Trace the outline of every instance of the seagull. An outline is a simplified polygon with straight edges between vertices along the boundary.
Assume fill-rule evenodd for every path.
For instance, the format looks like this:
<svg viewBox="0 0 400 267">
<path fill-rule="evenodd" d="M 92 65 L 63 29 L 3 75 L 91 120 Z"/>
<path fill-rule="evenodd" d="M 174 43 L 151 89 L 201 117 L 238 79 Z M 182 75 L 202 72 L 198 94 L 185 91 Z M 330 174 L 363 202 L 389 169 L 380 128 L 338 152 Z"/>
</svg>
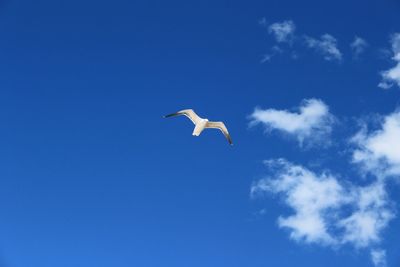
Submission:
<svg viewBox="0 0 400 267">
<path fill-rule="evenodd" d="M 222 122 L 217 122 L 209 121 L 208 119 L 204 119 L 200 117 L 191 109 L 186 109 L 164 116 L 164 118 L 174 117 L 177 116 L 181 116 L 183 115 L 187 117 L 193 122 L 195 126 L 194 130 L 192 134 L 194 136 L 199 136 L 204 129 L 209 128 L 219 129 L 224 135 L 228 141 L 230 145 L 233 145 L 231 138 L 227 129 L 224 123 Z"/>
</svg>

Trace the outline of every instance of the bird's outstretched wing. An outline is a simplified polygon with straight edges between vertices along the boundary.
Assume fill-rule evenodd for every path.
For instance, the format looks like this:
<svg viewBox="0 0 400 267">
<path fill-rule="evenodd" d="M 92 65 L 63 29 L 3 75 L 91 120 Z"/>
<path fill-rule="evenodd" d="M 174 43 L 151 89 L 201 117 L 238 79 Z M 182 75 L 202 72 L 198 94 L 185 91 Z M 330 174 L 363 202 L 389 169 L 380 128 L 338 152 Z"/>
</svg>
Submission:
<svg viewBox="0 0 400 267">
<path fill-rule="evenodd" d="M 228 141 L 231 146 L 233 144 L 232 141 L 232 140 L 228 131 L 224 123 L 222 122 L 210 122 L 212 121 L 208 122 L 207 123 L 205 128 L 213 128 L 221 130 L 221 131 L 224 135 Z"/>
<path fill-rule="evenodd" d="M 166 118 L 170 117 L 179 116 L 183 115 L 187 117 L 196 125 L 201 119 L 192 109 L 184 109 L 186 110 L 182 110 L 175 113 L 164 116 Z"/>
</svg>

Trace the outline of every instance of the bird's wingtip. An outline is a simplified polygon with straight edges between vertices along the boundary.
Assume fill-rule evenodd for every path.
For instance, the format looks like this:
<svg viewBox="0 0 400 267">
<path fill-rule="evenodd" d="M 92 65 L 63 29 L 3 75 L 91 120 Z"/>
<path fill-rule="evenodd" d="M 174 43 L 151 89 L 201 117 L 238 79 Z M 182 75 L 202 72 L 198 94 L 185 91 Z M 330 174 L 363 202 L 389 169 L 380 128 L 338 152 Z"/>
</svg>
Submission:
<svg viewBox="0 0 400 267">
<path fill-rule="evenodd" d="M 165 115 L 162 117 L 167 118 L 172 117 L 177 115 L 177 113 L 173 113 L 171 114 Z"/>
</svg>

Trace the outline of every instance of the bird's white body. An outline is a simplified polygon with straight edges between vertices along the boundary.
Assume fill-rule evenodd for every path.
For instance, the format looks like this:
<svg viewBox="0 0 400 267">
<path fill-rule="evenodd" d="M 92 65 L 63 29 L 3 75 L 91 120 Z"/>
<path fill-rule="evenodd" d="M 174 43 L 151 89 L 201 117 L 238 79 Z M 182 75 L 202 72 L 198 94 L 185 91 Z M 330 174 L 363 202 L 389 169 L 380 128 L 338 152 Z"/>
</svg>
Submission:
<svg viewBox="0 0 400 267">
<path fill-rule="evenodd" d="M 232 145 L 232 141 L 228 131 L 224 123 L 222 122 L 214 122 L 200 117 L 191 109 L 187 109 L 171 114 L 165 116 L 166 118 L 171 117 L 183 115 L 190 119 L 193 123 L 195 127 L 192 134 L 194 136 L 199 136 L 202 132 L 204 129 L 208 128 L 219 129 L 224 135 L 230 144 Z"/>
<path fill-rule="evenodd" d="M 192 135 L 197 136 L 199 136 L 204 129 L 205 129 L 207 125 L 208 119 L 200 119 L 195 125 L 195 127 L 193 131 Z"/>
</svg>

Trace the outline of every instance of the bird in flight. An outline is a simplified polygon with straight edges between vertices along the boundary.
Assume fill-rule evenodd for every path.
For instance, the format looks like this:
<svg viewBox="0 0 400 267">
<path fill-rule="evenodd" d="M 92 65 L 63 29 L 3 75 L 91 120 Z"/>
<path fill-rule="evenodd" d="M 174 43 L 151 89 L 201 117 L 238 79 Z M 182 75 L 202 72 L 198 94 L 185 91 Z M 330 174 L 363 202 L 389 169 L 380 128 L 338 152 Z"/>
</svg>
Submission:
<svg viewBox="0 0 400 267">
<path fill-rule="evenodd" d="M 230 135 L 224 123 L 222 122 L 217 122 L 209 121 L 208 119 L 204 119 L 200 117 L 191 109 L 184 109 L 186 110 L 182 110 L 175 113 L 164 116 L 166 118 L 178 116 L 182 116 L 183 115 L 187 117 L 193 122 L 195 126 L 194 130 L 192 134 L 194 136 L 199 136 L 204 129 L 210 128 L 219 129 L 224 135 L 228 141 L 230 145 L 233 145 Z"/>
</svg>

